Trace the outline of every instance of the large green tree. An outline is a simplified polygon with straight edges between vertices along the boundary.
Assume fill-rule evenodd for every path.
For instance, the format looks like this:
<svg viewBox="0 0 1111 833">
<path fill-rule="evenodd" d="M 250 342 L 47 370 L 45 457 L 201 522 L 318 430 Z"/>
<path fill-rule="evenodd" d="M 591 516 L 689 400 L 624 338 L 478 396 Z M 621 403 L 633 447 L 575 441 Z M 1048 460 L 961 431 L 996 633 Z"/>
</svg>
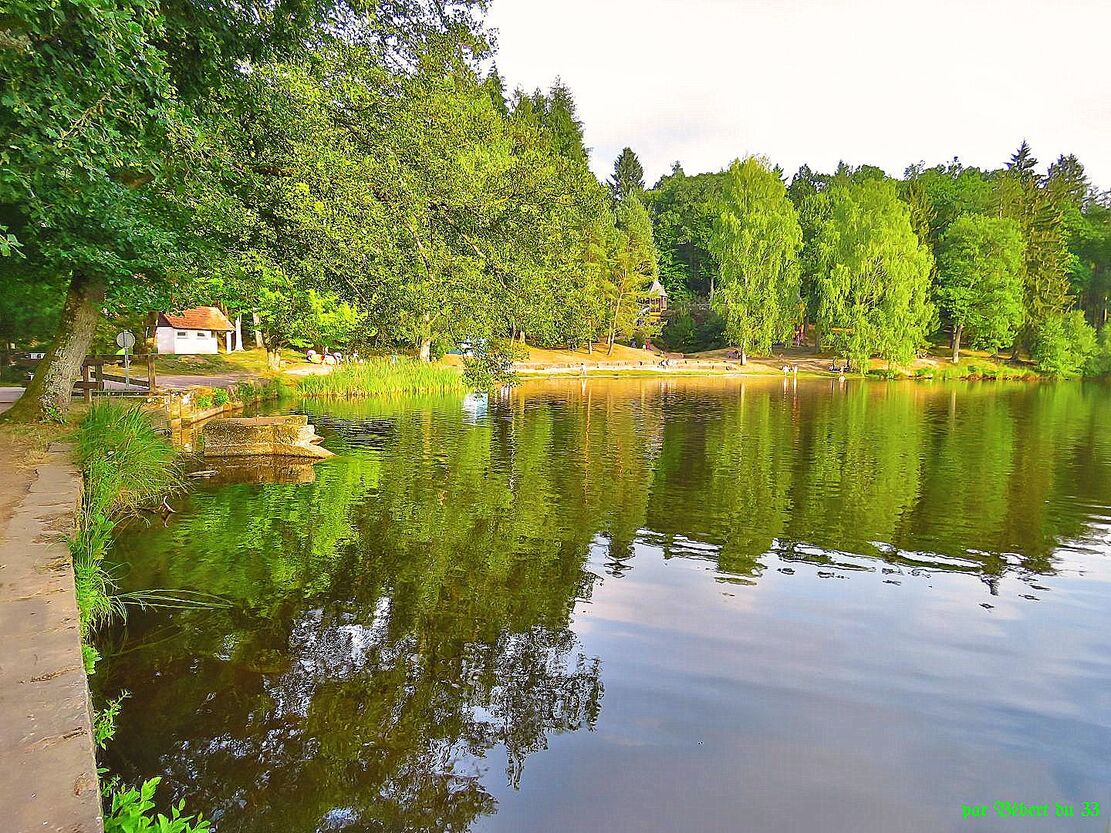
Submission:
<svg viewBox="0 0 1111 833">
<path fill-rule="evenodd" d="M 713 304 L 725 320 L 727 339 L 740 350 L 742 364 L 746 363 L 749 352 L 766 353 L 774 341 L 788 339 L 799 317 L 799 276 L 798 255 L 802 245 L 802 234 L 797 215 L 780 177 L 761 159 L 750 157 L 733 162 L 724 178 L 709 246 L 720 267 L 720 278 Z"/>
<path fill-rule="evenodd" d="M 920 243 L 911 226 L 909 209 L 898 197 L 893 182 L 871 179 L 857 184 L 839 176 L 827 191 L 828 213 L 816 238 L 821 270 L 816 284 L 819 337 L 862 369 L 870 356 L 878 356 L 894 363 L 911 359 L 934 327 L 934 309 L 928 298 L 932 257 L 928 248 Z"/>
<path fill-rule="evenodd" d="M 952 355 L 954 364 L 959 361 L 962 337 L 966 329 L 972 330 L 972 345 L 996 351 L 1012 342 L 1024 319 L 1022 274 L 1025 245 L 1020 228 L 1013 220 L 967 213 L 953 222 L 941 237 L 938 267 L 940 286 L 938 295 L 942 310 L 950 320 L 952 327 Z"/>
</svg>

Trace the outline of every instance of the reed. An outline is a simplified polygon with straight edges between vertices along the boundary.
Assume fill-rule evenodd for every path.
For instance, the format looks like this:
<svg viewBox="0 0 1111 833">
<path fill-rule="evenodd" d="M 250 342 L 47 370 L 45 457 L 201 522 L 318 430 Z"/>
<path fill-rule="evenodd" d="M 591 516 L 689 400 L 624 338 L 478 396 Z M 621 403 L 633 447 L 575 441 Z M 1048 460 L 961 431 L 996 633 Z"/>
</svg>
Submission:
<svg viewBox="0 0 1111 833">
<path fill-rule="evenodd" d="M 458 368 L 426 363 L 411 359 L 392 360 L 383 358 L 338 366 L 330 374 L 305 377 L 300 383 L 299 391 L 303 396 L 311 398 L 351 399 L 387 396 L 440 393 L 464 393 L 468 390 Z"/>
</svg>

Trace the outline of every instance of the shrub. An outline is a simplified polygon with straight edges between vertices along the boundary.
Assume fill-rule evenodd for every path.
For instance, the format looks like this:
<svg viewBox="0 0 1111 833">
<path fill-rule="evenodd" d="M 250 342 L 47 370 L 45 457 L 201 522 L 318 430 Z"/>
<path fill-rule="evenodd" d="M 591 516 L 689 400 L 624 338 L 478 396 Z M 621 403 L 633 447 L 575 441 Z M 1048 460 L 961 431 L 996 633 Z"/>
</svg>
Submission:
<svg viewBox="0 0 1111 833">
<path fill-rule="evenodd" d="M 226 404 L 230 401 L 230 396 L 228 391 L 222 388 L 219 388 L 214 391 L 212 396 L 214 404 L 218 406 L 222 406 Z"/>
<path fill-rule="evenodd" d="M 195 407 L 199 410 L 206 410 L 212 407 L 214 403 L 213 395 L 209 394 L 197 394 L 194 399 Z"/>
<path fill-rule="evenodd" d="M 1089 356 L 1096 352 L 1096 340 L 1095 331 L 1085 320 L 1081 311 L 1073 310 L 1066 313 L 1052 315 L 1045 320 L 1038 332 L 1033 353 L 1039 372 L 1052 376 L 1067 378 L 1078 375 L 1085 367 Z"/>
</svg>

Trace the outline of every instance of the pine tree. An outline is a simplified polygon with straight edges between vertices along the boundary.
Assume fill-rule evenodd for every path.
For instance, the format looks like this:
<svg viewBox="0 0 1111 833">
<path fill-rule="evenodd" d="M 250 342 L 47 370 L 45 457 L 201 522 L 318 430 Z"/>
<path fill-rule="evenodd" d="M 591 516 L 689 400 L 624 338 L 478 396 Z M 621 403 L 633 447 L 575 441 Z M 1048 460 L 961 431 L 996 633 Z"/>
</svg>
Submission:
<svg viewBox="0 0 1111 833">
<path fill-rule="evenodd" d="M 644 170 L 634 151 L 629 147 L 625 147 L 615 161 L 613 174 L 607 182 L 614 200 L 620 202 L 633 195 L 638 194 L 644 190 Z"/>
<path fill-rule="evenodd" d="M 1012 156 L 1007 165 L 1007 170 L 1012 171 L 1023 180 L 1033 180 L 1036 176 L 1036 169 L 1038 161 L 1033 155 L 1030 147 L 1026 140 L 1023 140 L 1016 152 Z"/>
<path fill-rule="evenodd" d="M 508 116 L 509 110 L 505 92 L 505 85 L 504 80 L 500 74 L 496 64 L 492 65 L 491 70 L 484 83 L 484 86 L 490 97 L 495 109 L 503 118 Z"/>
<path fill-rule="evenodd" d="M 571 91 L 558 77 L 550 89 L 547 99 L 545 125 L 551 137 L 552 145 L 556 153 L 566 158 L 585 161 L 587 154 L 584 144 L 583 123 L 577 116 L 575 103 Z"/>
</svg>

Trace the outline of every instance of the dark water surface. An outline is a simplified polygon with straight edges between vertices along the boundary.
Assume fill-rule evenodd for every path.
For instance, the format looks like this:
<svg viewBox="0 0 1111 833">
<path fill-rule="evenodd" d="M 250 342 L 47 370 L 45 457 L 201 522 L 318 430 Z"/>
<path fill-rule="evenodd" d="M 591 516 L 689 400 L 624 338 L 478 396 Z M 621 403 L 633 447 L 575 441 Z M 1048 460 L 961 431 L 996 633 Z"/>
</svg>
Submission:
<svg viewBox="0 0 1111 833">
<path fill-rule="evenodd" d="M 310 482 L 202 484 L 165 526 L 133 527 L 116 547 L 125 585 L 219 593 L 226 609 L 133 613 L 98 674 L 105 693 L 130 690 L 109 758 L 125 779 L 163 775 L 163 791 L 216 818 L 219 833 L 343 831 L 846 831 L 1105 831 L 1111 807 L 1111 388 L 1093 384 L 1050 385 L 604 380 L 523 386 L 505 398 L 306 406 L 337 457 L 310 470 L 269 472 L 264 478 Z M 961 819 L 961 805 L 1004 801 L 1076 805 L 1073 819 Z M 1081 819 L 1082 803 L 1098 801 L 1104 815 Z"/>
</svg>

